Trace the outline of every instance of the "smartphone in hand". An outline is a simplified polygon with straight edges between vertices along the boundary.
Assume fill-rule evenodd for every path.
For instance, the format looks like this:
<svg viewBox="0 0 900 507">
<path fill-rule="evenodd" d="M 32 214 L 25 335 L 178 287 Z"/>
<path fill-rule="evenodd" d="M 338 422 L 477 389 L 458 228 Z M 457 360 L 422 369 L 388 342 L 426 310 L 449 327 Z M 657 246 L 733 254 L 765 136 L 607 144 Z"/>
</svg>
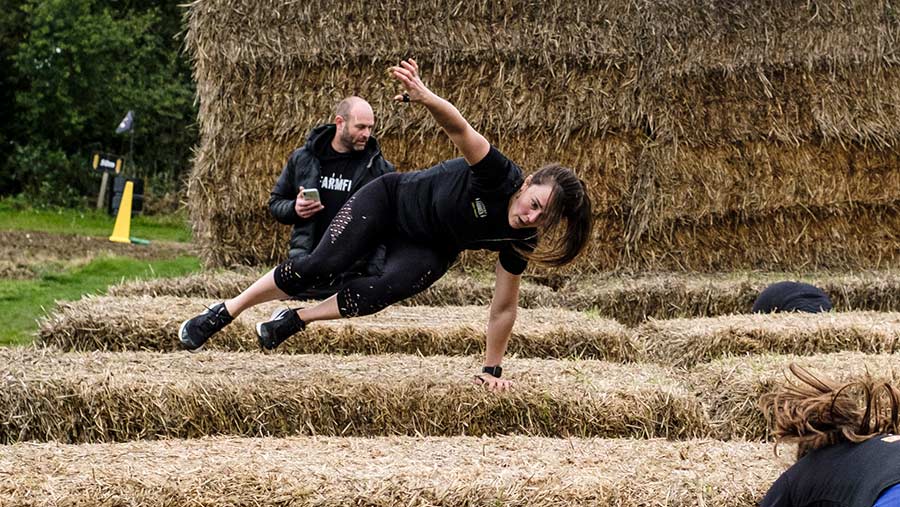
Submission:
<svg viewBox="0 0 900 507">
<path fill-rule="evenodd" d="M 305 200 L 320 201 L 320 195 L 318 189 L 313 188 L 311 189 L 304 189 L 301 193 L 301 197 Z"/>
</svg>

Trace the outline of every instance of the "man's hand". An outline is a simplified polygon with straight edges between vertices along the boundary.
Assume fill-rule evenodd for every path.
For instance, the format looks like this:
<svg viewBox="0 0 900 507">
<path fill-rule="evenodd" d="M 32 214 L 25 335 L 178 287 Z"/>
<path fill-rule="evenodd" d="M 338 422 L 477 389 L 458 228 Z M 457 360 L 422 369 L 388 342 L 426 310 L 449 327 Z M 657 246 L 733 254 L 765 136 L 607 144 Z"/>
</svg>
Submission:
<svg viewBox="0 0 900 507">
<path fill-rule="evenodd" d="M 320 201 L 311 200 L 307 200 L 302 197 L 302 193 L 305 187 L 299 187 L 297 198 L 296 198 L 294 208 L 297 215 L 304 219 L 308 218 L 325 208 Z"/>
<path fill-rule="evenodd" d="M 480 385 L 489 390 L 494 391 L 505 391 L 512 388 L 512 382 L 506 379 L 498 378 L 486 373 L 482 373 L 475 376 L 474 382 L 478 385 Z"/>
</svg>

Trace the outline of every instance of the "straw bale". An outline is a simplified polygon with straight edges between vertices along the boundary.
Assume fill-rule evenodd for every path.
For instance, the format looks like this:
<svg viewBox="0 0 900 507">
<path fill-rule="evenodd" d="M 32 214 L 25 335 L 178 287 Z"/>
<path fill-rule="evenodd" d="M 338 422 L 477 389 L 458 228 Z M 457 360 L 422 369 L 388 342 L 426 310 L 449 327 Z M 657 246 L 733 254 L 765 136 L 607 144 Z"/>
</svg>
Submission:
<svg viewBox="0 0 900 507">
<path fill-rule="evenodd" d="M 640 168 L 652 175 L 656 189 L 646 209 L 650 216 L 649 225 L 650 230 L 664 227 L 667 222 L 678 219 L 698 220 L 704 217 L 734 214 L 752 219 L 755 215 L 771 213 L 781 209 L 799 206 L 824 209 L 831 209 L 854 203 L 872 205 L 895 204 L 900 193 L 900 156 L 895 149 L 879 150 L 858 145 L 822 144 L 805 143 L 797 147 L 768 142 L 747 142 L 732 144 L 721 144 L 711 148 L 693 148 L 671 144 L 649 146 L 642 153 Z"/>
<path fill-rule="evenodd" d="M 763 413 L 758 409 L 757 402 L 764 393 L 772 391 L 790 377 L 787 367 L 792 361 L 814 372 L 837 382 L 845 382 L 862 376 L 867 372 L 876 377 L 888 378 L 896 382 L 900 376 L 897 354 L 868 354 L 861 352 L 840 352 L 808 356 L 786 355 L 763 355 L 743 357 L 725 358 L 693 368 L 689 376 L 694 391 L 703 401 L 713 422 L 717 439 L 746 439 L 759 440 L 771 438 Z"/>
<path fill-rule="evenodd" d="M 0 503 L 26 506 L 56 504 L 61 497 L 72 505 L 117 506 L 125 504 L 144 507 L 196 504 L 200 505 L 317 506 L 377 505 L 382 507 L 499 505 L 545 507 L 565 505 L 612 505 L 623 507 L 662 505 L 673 507 L 712 505 L 723 507 L 752 507 L 788 463 L 788 459 L 775 457 L 769 444 L 739 442 L 600 439 L 513 437 L 410 438 L 406 437 L 368 438 L 299 437 L 289 438 L 211 438 L 106 444 L 64 445 L 53 443 L 23 443 L 4 447 L 0 457 Z"/>
<path fill-rule="evenodd" d="M 631 238 L 629 258 L 625 264 L 633 269 L 689 271 L 787 270 L 793 271 L 885 269 L 896 268 L 900 262 L 900 202 L 881 205 L 852 205 L 817 208 L 800 205 L 765 214 L 756 214 L 752 216 L 727 215 L 723 217 L 709 217 L 696 220 L 676 220 L 668 222 L 656 232 Z"/>
<path fill-rule="evenodd" d="M 843 62 L 893 64 L 898 62 L 894 44 L 898 26 L 892 4 L 885 0 L 840 0 L 829 2 L 787 2 L 779 0 L 752 0 L 741 2 L 720 3 L 691 0 L 675 0 L 664 2 L 652 2 L 644 0 L 637 5 L 644 11 L 649 36 L 647 52 L 653 56 L 653 76 L 662 79 L 709 69 L 732 71 L 768 63 L 793 64 L 800 68 L 827 65 L 838 66 Z"/>
<path fill-rule="evenodd" d="M 897 122 L 900 117 L 900 67 L 878 68 L 878 64 L 838 61 L 834 67 L 817 66 L 808 70 L 790 63 L 782 65 L 765 64 L 745 69 L 731 70 L 708 68 L 687 75 L 669 78 L 656 86 L 641 87 L 643 108 L 654 113 L 652 126 L 656 140 L 693 145 L 717 146 L 723 143 L 768 140 L 794 145 L 822 140 L 844 143 L 860 143 L 886 149 L 895 145 L 900 138 Z"/>
<path fill-rule="evenodd" d="M 864 312 L 828 312 L 819 314 L 793 313 L 736 315 L 699 319 L 650 320 L 638 327 L 635 339 L 648 358 L 664 364 L 687 367 L 725 356 L 772 353 L 807 355 L 843 351 L 858 351 L 868 353 L 893 352 L 900 336 L 900 313 Z"/>
<path fill-rule="evenodd" d="M 0 393 L 0 442 L 53 439 L 68 442 L 117 441 L 224 434 L 247 436 L 335 435 L 345 436 L 526 434 L 536 436 L 587 436 L 685 439 L 703 436 L 708 432 L 706 417 L 695 397 L 682 388 L 678 377 L 668 368 L 650 365 L 621 365 L 595 360 L 545 360 L 509 358 L 504 364 L 507 376 L 515 383 L 513 391 L 493 393 L 475 384 L 472 375 L 481 370 L 481 357 L 390 355 L 362 356 L 296 355 L 221 352 L 179 353 L 124 352 L 60 353 L 51 349 L 0 349 L 0 378 L 5 382 Z"/>
<path fill-rule="evenodd" d="M 211 144 L 201 146 L 189 183 L 188 199 L 195 241 L 199 246 L 204 263 L 209 267 L 244 265 L 273 265 L 283 260 L 286 254 L 290 228 L 275 221 L 266 207 L 274 183 L 291 151 L 303 143 L 301 135 L 291 141 L 279 142 L 268 139 L 256 141 L 243 140 L 228 144 L 226 149 Z M 528 174 L 546 163 L 557 162 L 573 167 L 585 181 L 592 199 L 598 223 L 595 234 L 603 239 L 587 257 L 593 259 L 590 263 L 609 269 L 618 263 L 622 241 L 623 204 L 636 167 L 638 134 L 623 136 L 590 137 L 581 132 L 573 145 L 535 143 L 533 134 L 491 139 Z M 381 139 L 384 155 L 402 170 L 418 170 L 460 155 L 436 129 L 424 142 L 409 137 Z M 588 258 L 579 265 L 589 265 Z"/>
<path fill-rule="evenodd" d="M 900 312 L 900 272 L 893 269 L 855 273 L 823 272 L 812 273 L 744 272 L 720 273 L 646 273 L 633 275 L 613 273 L 569 277 L 556 294 L 559 306 L 572 310 L 593 310 L 603 317 L 612 318 L 627 325 L 637 325 L 648 318 L 661 319 L 696 317 L 710 317 L 738 313 L 748 313 L 760 291 L 772 283 L 788 280 L 808 282 L 820 288 L 830 297 L 836 311 L 869 310 L 887 312 Z"/>
<path fill-rule="evenodd" d="M 439 65 L 422 59 L 421 74 L 431 88 L 458 106 L 468 121 L 491 140 L 507 136 L 521 136 L 534 145 L 559 146 L 577 132 L 590 141 L 608 131 L 617 132 L 640 128 L 641 120 L 635 89 L 638 69 L 636 65 L 609 65 L 564 67 L 553 70 L 516 61 L 457 61 Z M 378 136 L 414 143 L 419 148 L 428 148 L 427 139 L 440 132 L 440 127 L 424 107 L 412 107 L 396 103 L 393 98 L 398 92 L 398 83 L 386 73 L 389 65 L 398 61 L 399 57 L 331 67 L 272 66 L 262 69 L 255 65 L 218 69 L 215 79 L 224 81 L 215 87 L 216 95 L 209 98 L 205 111 L 211 118 L 204 133 L 217 140 L 273 139 L 281 142 L 302 140 L 311 126 L 333 120 L 333 106 L 346 95 L 357 94 L 370 101 L 376 114 Z M 545 140 L 535 136 L 535 132 L 545 132 L 552 137 Z M 436 160 L 425 160 L 429 165 Z"/>
<path fill-rule="evenodd" d="M 868 310 L 884 312 L 900 312 L 900 273 L 894 269 L 853 273 L 833 272 L 756 272 L 700 273 L 658 272 L 631 274 L 620 272 L 600 274 L 526 274 L 520 288 L 520 308 L 560 307 L 574 311 L 591 311 L 602 317 L 614 319 L 628 326 L 638 325 L 648 318 L 661 319 L 717 316 L 738 313 L 748 313 L 760 291 L 772 283 L 788 280 L 808 282 L 820 288 L 830 297 L 836 311 Z M 109 287 L 108 295 L 122 297 L 147 296 L 169 296 L 220 299 L 232 297 L 255 281 L 262 272 L 246 270 L 202 272 L 176 278 L 128 281 Z M 476 254 L 469 261 L 467 252 L 456 267 L 426 291 L 397 305 L 449 306 L 488 305 L 493 293 L 493 275 L 485 270 L 466 268 L 485 256 Z"/>
<path fill-rule="evenodd" d="M 167 296 L 222 299 L 234 297 L 258 279 L 264 272 L 254 269 L 216 270 L 190 274 L 183 277 L 128 281 L 109 287 L 107 295 L 121 297 L 148 296 Z M 396 304 L 404 306 L 458 306 L 490 304 L 493 294 L 494 277 L 486 272 L 468 272 L 459 267 L 450 271 L 424 292 Z M 533 282 L 527 274 L 521 283 L 519 305 L 524 308 L 536 308 L 550 306 L 560 306 L 554 289 L 545 285 L 540 278 Z"/>
<path fill-rule="evenodd" d="M 371 4 L 359 1 L 335 3 L 311 2 L 300 4 L 283 0 L 243 1 L 204 0 L 192 3 L 188 14 L 189 30 L 186 39 L 188 50 L 198 61 L 211 64 L 252 63 L 270 65 L 296 62 L 312 66 L 348 65 L 360 61 L 412 55 L 438 63 L 477 58 L 518 59 L 546 64 L 592 62 L 602 57 L 619 58 L 635 51 L 639 27 L 636 22 L 640 14 L 628 1 L 608 2 L 590 6 L 558 0 L 539 2 L 516 0 L 499 2 L 480 0 L 471 2 L 425 1 L 412 5 L 401 0 L 386 0 L 373 9 Z"/>
<path fill-rule="evenodd" d="M 304 332 L 285 342 L 278 350 L 289 353 L 324 353 L 347 354 L 357 353 L 468 354 L 482 351 L 485 343 L 484 331 L 489 309 L 483 306 L 438 307 L 420 306 L 394 307 L 370 316 L 312 323 Z M 177 333 L 180 323 L 214 304 L 217 300 L 165 297 L 88 297 L 76 302 L 62 303 L 57 310 L 40 324 L 39 343 L 69 350 L 147 350 L 170 351 L 179 349 Z M 615 321 L 557 308 L 520 309 L 509 345 L 509 352 L 527 357 L 584 357 L 623 361 L 635 360 L 635 352 L 629 332 Z M 209 345 L 213 350 L 258 350 L 255 323 L 266 320 L 278 308 L 306 306 L 298 302 L 272 302 L 248 310 L 211 340 Z"/>
</svg>

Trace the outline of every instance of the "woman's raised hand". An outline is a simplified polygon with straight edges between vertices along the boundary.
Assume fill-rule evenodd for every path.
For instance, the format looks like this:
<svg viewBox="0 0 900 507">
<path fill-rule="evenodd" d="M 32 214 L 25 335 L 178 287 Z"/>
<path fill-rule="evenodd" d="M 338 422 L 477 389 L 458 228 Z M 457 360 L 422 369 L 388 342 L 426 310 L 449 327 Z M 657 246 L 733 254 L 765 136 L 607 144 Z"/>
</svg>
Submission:
<svg viewBox="0 0 900 507">
<path fill-rule="evenodd" d="M 407 93 L 395 95 L 394 100 L 400 102 L 417 102 L 422 100 L 431 92 L 424 84 L 418 74 L 418 66 L 414 59 L 411 58 L 400 62 L 399 66 L 392 66 L 389 70 L 392 76 L 402 84 Z"/>
</svg>

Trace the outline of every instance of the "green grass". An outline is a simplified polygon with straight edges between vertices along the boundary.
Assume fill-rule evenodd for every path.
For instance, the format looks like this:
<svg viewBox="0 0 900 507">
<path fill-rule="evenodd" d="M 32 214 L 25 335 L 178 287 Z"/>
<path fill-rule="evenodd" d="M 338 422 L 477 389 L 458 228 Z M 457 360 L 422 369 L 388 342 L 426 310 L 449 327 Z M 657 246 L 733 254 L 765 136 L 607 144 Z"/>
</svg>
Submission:
<svg viewBox="0 0 900 507">
<path fill-rule="evenodd" d="M 0 222 L 5 230 L 27 230 L 95 236 L 110 236 L 116 218 L 95 209 L 42 209 L 30 207 L 20 199 L 9 198 L 0 200 Z M 151 240 L 189 242 L 191 238 L 190 226 L 184 213 L 170 215 L 152 216 L 137 215 L 131 221 L 130 236 Z"/>
<path fill-rule="evenodd" d="M 101 257 L 79 268 L 63 272 L 45 272 L 39 278 L 28 280 L 0 280 L 0 329 L 0 346 L 7 345 L 27 344 L 31 342 L 38 327 L 35 321 L 53 309 L 56 300 L 76 300 L 87 294 L 103 294 L 110 285 L 118 283 L 125 279 L 170 277 L 184 275 L 200 270 L 199 260 L 195 257 L 181 257 L 169 260 L 141 261 L 125 257 Z"/>
</svg>

